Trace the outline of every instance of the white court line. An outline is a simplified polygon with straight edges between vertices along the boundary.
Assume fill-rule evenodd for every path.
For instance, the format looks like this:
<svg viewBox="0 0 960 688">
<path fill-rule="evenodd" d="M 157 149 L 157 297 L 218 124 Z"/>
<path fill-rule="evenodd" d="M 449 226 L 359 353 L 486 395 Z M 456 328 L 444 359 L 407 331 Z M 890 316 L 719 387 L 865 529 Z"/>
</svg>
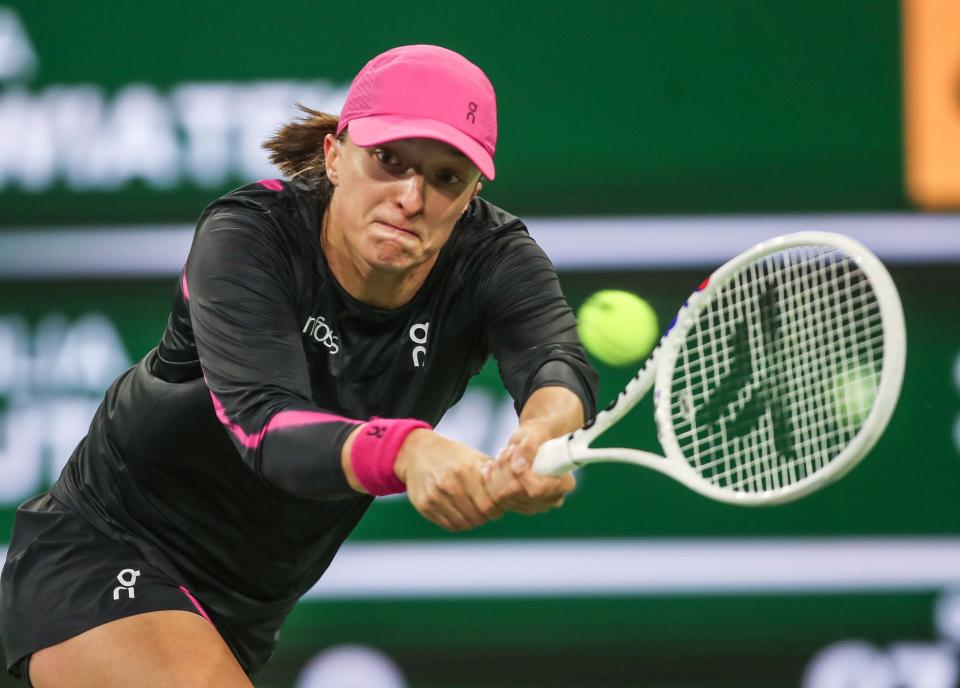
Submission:
<svg viewBox="0 0 960 688">
<path fill-rule="evenodd" d="M 354 544 L 339 555 L 323 578 L 307 595 L 312 598 L 378 597 L 614 595 L 796 593 L 853 591 L 894 591 L 933 590 L 960 585 L 960 538 L 838 538 L 822 539 L 589 540 L 438 544 L 434 543 Z"/>
<path fill-rule="evenodd" d="M 642 595 L 817 594 L 844 592 L 901 592 L 934 591 L 960 586 L 960 537 L 872 538 L 760 538 L 572 540 L 440 543 L 422 542 L 358 543 L 345 545 L 321 581 L 305 595 L 307 599 L 349 599 L 524 596 L 535 597 Z M 7 552 L 0 547 L 0 562 Z"/>
<path fill-rule="evenodd" d="M 809 215 L 596 219 L 583 218 L 532 220 L 529 224 L 530 232 L 558 268 L 575 269 L 609 269 L 639 267 L 714 267 L 760 242 L 779 235 L 802 231 L 824 231 L 845 234 L 863 243 L 885 261 L 906 263 L 955 261 L 960 259 L 960 215 L 882 214 L 858 215 Z"/>
<path fill-rule="evenodd" d="M 943 262 L 960 260 L 960 214 L 887 214 L 727 216 L 715 217 L 531 218 L 526 221 L 531 233 L 560 270 L 702 267 L 714 267 L 760 241 L 785 233 L 811 230 L 841 232 L 859 240 L 886 262 Z M 0 231 L 0 279 L 44 279 L 62 277 L 169 277 L 178 274 L 189 250 L 194 227 L 185 225 L 143 225 L 116 227 L 23 228 Z"/>
</svg>

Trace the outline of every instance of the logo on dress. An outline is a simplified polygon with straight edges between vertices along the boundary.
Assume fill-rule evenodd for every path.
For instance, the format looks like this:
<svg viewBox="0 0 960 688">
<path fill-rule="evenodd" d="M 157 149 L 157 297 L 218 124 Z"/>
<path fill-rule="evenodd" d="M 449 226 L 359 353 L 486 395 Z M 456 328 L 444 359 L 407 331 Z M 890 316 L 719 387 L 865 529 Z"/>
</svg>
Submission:
<svg viewBox="0 0 960 688">
<path fill-rule="evenodd" d="M 426 345 L 428 337 L 428 329 L 430 324 L 428 321 L 424 323 L 416 323 L 412 325 L 409 331 L 409 336 L 412 342 L 417 345 L 412 349 L 412 359 L 414 367 L 420 367 L 424 364 L 424 360 L 427 352 Z"/>
<path fill-rule="evenodd" d="M 339 352 L 340 348 L 340 342 L 339 337 L 335 335 L 332 329 L 326 322 L 322 316 L 311 316 L 307 320 L 302 331 L 319 343 L 325 346 L 331 354 L 335 354 Z"/>
<path fill-rule="evenodd" d="M 128 592 L 128 599 L 135 598 L 135 591 L 134 587 L 137 577 L 141 575 L 140 571 L 127 568 L 123 570 L 116 576 L 121 585 L 114 588 L 113 593 L 113 600 L 119 600 L 120 591 Z"/>
</svg>

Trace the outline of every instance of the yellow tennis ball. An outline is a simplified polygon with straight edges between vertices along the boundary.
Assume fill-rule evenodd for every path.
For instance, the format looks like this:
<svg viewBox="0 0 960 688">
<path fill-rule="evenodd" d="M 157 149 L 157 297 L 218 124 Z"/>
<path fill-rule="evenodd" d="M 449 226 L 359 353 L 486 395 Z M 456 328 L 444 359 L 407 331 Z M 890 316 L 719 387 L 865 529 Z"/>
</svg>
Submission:
<svg viewBox="0 0 960 688">
<path fill-rule="evenodd" d="M 856 427 L 862 424 L 872 408 L 878 392 L 878 375 L 872 366 L 866 365 L 850 365 L 841 369 L 833 381 L 833 396 L 835 413 L 845 425 Z"/>
<path fill-rule="evenodd" d="M 617 290 L 602 290 L 589 297 L 580 308 L 578 314 L 578 333 L 587 351 L 601 361 L 610 365 L 621 366 L 635 363 L 649 354 L 655 346 L 660 334 L 656 314 L 647 302 L 633 293 Z"/>
</svg>

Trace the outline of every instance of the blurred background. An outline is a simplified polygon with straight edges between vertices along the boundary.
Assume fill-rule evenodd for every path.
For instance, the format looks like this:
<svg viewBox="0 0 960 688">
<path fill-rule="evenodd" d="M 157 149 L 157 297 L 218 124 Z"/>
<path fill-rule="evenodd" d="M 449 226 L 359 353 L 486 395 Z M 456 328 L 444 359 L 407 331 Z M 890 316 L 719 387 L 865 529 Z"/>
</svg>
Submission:
<svg viewBox="0 0 960 688">
<path fill-rule="evenodd" d="M 436 43 L 460 51 L 487 71 L 499 95 L 498 178 L 482 195 L 523 218 L 558 266 L 566 295 L 575 308 L 598 288 L 628 289 L 645 297 L 666 324 L 693 286 L 720 263 L 763 238 L 803 229 L 837 231 L 857 237 L 884 258 L 901 291 L 908 329 L 908 362 L 902 397 L 889 429 L 868 459 L 844 480 L 796 504 L 752 511 L 710 502 L 654 472 L 607 465 L 588 468 L 562 511 L 536 518 L 509 517 L 471 533 L 451 535 L 421 519 L 402 497 L 378 500 L 324 578 L 292 613 L 272 661 L 256 680 L 259 688 L 453 688 L 558 686 L 946 688 L 960 683 L 960 3 L 955 0 L 646 0 L 634 2 L 397 2 L 153 3 L 0 0 L 0 558 L 4 555 L 15 506 L 54 480 L 113 378 L 157 344 L 176 280 L 202 207 L 229 189 L 276 174 L 258 144 L 292 115 L 295 102 L 338 113 L 352 76 L 376 53 L 403 43 Z M 439 429 L 493 453 L 516 424 L 512 406 L 490 365 Z M 609 443 L 656 449 L 650 400 L 610 433 Z M 635 371 L 597 363 L 604 405 Z"/>
</svg>

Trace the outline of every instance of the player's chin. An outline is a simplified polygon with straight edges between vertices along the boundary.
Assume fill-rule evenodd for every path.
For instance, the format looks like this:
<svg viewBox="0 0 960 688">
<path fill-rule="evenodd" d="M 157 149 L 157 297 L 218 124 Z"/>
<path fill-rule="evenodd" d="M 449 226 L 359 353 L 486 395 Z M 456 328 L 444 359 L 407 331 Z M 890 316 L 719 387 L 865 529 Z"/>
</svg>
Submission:
<svg viewBox="0 0 960 688">
<path fill-rule="evenodd" d="M 420 263 L 416 252 L 411 250 L 409 246 L 402 245 L 398 242 L 387 240 L 378 243 L 372 263 L 379 269 L 385 272 L 404 272 L 408 271 Z"/>
</svg>

